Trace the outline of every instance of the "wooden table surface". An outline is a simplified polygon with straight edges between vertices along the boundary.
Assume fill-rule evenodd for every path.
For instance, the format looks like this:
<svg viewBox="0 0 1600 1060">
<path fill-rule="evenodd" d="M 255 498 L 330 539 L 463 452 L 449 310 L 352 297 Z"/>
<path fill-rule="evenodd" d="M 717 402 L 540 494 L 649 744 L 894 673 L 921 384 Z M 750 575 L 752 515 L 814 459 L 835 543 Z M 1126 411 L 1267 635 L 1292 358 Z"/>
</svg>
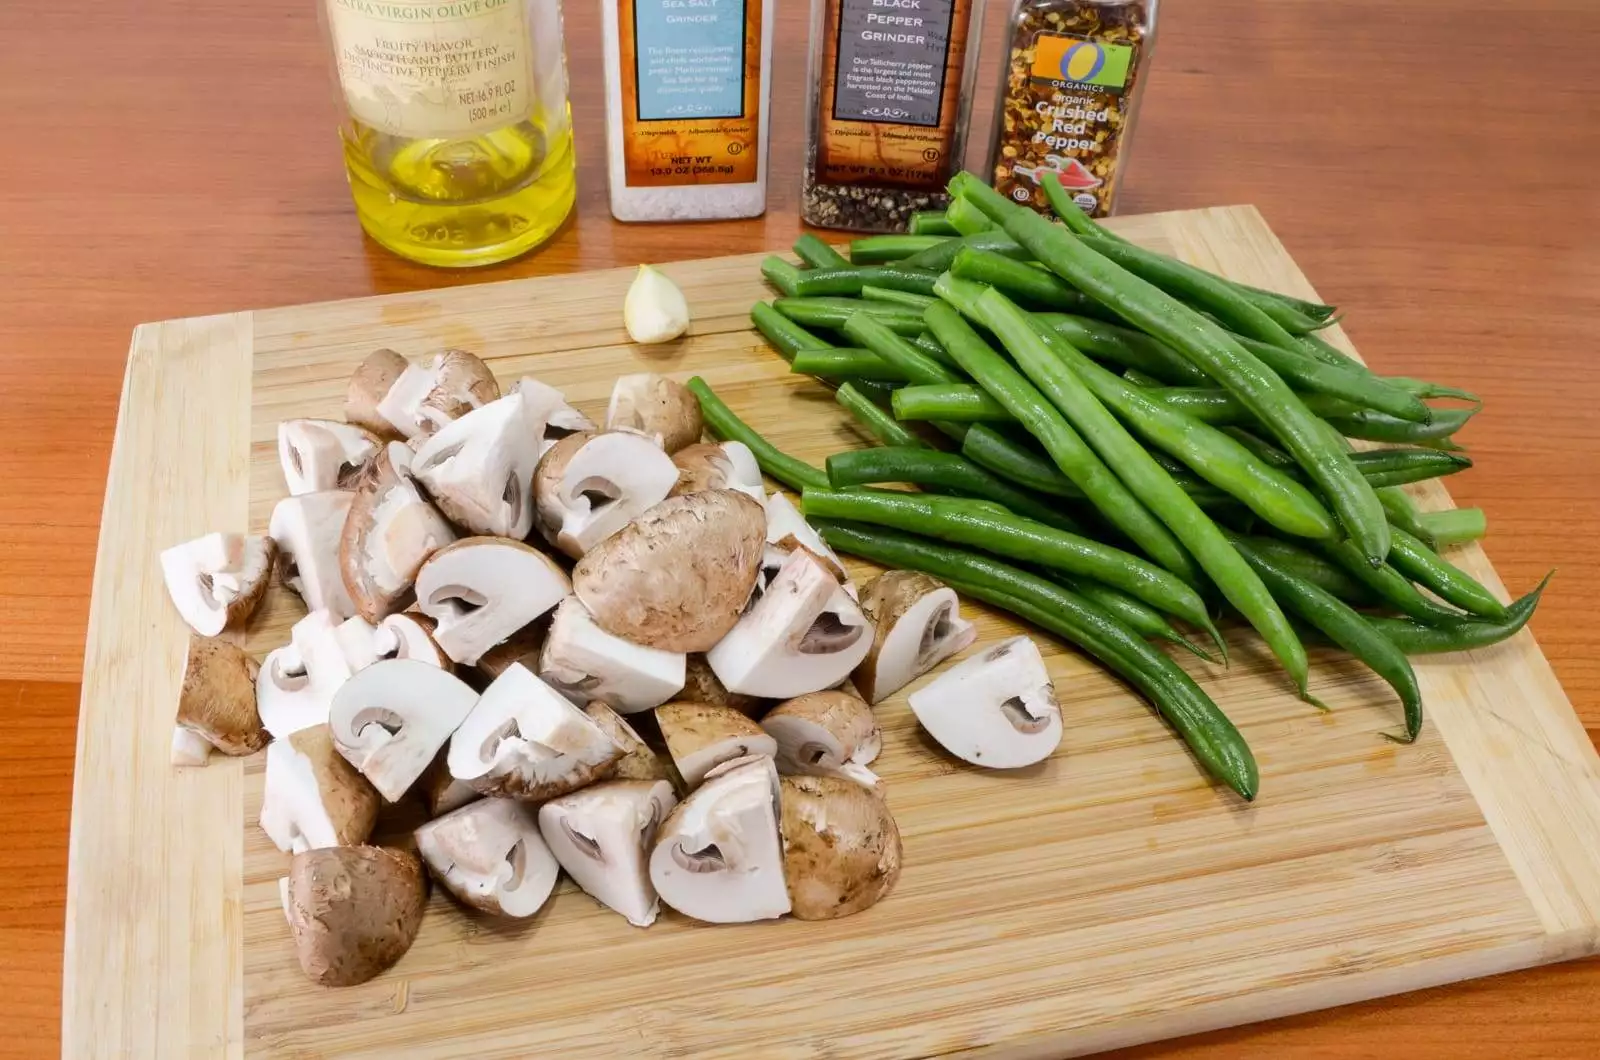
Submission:
<svg viewBox="0 0 1600 1060">
<path fill-rule="evenodd" d="M 0 3 L 0 650 L 0 866 L 0 1056 L 57 1053 L 66 853 L 84 627 L 102 491 L 130 330 L 139 321 L 784 246 L 795 234 L 803 117 L 805 10 L 794 0 L 780 5 L 769 213 L 757 222 L 622 227 L 607 216 L 597 8 L 570 4 L 565 16 L 581 174 L 578 214 L 547 248 L 508 266 L 455 274 L 407 264 L 364 239 L 353 217 L 334 139 L 335 105 L 311 1 L 247 4 L 227 0 L 56 0 L 48 4 Z M 1561 571 L 1532 625 L 1592 736 L 1600 732 L 1600 634 L 1588 601 L 1600 596 L 1600 420 L 1592 408 L 1600 389 L 1600 80 L 1600 5 L 1580 0 L 1164 0 L 1160 44 L 1121 206 L 1127 212 L 1254 202 L 1323 294 L 1348 310 L 1347 329 L 1379 369 L 1447 380 L 1484 395 L 1488 407 L 1464 436 L 1480 466 L 1450 482 L 1458 503 L 1488 510 L 1491 556 L 1508 584 L 1520 592 L 1552 566 Z M 1585 1057 L 1600 1053 L 1600 962 L 1590 960 L 1131 1050 L 1127 1058 Z M 974 144 L 985 143 L 1003 11 L 989 13 Z"/>
</svg>

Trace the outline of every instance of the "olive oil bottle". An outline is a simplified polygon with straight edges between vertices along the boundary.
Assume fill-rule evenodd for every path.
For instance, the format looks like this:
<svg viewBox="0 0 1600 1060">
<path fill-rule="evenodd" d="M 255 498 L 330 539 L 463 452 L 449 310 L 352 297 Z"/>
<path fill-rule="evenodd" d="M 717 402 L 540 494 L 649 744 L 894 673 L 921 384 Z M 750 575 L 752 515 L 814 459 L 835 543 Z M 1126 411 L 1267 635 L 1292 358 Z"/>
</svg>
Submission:
<svg viewBox="0 0 1600 1060">
<path fill-rule="evenodd" d="M 376 241 L 405 258 L 437 266 L 475 266 L 510 259 L 542 243 L 561 225 L 575 202 L 575 172 L 559 0 L 319 0 L 347 116 L 341 127 L 345 163 L 360 223 Z"/>
</svg>

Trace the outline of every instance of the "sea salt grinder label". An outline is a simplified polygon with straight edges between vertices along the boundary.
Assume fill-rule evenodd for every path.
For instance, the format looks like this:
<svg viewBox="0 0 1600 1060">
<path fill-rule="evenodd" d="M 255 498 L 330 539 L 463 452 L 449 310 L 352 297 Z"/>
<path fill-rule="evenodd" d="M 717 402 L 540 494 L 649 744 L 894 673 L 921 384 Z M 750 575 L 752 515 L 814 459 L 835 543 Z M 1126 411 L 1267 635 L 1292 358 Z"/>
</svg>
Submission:
<svg viewBox="0 0 1600 1060">
<path fill-rule="evenodd" d="M 352 117 L 384 133 L 413 138 L 450 138 L 475 135 L 527 119 L 534 107 L 532 56 L 523 0 L 325 0 L 341 88 Z"/>
</svg>

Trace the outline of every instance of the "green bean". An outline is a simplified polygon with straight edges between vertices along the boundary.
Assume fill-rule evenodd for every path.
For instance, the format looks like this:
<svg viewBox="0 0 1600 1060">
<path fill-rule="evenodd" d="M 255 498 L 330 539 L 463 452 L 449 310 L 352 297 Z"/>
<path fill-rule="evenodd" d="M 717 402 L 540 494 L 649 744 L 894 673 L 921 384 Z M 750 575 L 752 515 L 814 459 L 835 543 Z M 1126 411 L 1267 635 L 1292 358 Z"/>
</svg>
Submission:
<svg viewBox="0 0 1600 1060">
<path fill-rule="evenodd" d="M 908 233 L 914 235 L 941 236 L 956 236 L 960 235 L 957 229 L 949 223 L 946 211 L 916 211 L 911 214 L 908 224 Z"/>
<path fill-rule="evenodd" d="M 1271 466 L 1296 472 L 1298 468 L 1291 457 L 1280 449 L 1251 432 L 1240 427 L 1232 426 L 1224 426 L 1219 429 L 1251 452 L 1254 457 Z"/>
<path fill-rule="evenodd" d="M 1407 532 L 1427 542 L 1432 541 L 1420 519 L 1421 513 L 1409 496 L 1400 487 L 1379 487 L 1377 493 L 1392 528 Z"/>
<path fill-rule="evenodd" d="M 1092 315 L 1105 312 L 1087 296 L 1069 286 L 1053 274 L 1023 262 L 992 252 L 965 247 L 956 252 L 948 273 L 958 279 L 994 286 L 1030 308 L 1062 311 L 1070 313 Z"/>
<path fill-rule="evenodd" d="M 1481 540 L 1487 529 L 1486 516 L 1481 507 L 1424 512 L 1418 517 L 1421 525 L 1427 532 L 1424 539 L 1432 541 L 1435 548 L 1468 543 Z"/>
<path fill-rule="evenodd" d="M 1451 408 L 1447 409 L 1433 409 L 1431 422 L 1424 424 L 1405 421 L 1377 411 L 1357 409 L 1344 415 L 1328 417 L 1328 422 L 1340 433 L 1347 437 L 1393 444 L 1410 444 L 1434 447 L 1453 445 L 1448 440 L 1470 420 L 1476 410 Z"/>
<path fill-rule="evenodd" d="M 1058 467 L 1030 448 L 1019 444 L 987 426 L 976 423 L 963 440 L 961 448 L 962 455 L 994 473 L 1039 493 L 1080 501 L 1086 499 L 1082 490 L 1062 473 Z"/>
<path fill-rule="evenodd" d="M 933 386 L 908 386 L 897 391 L 892 406 L 896 418 L 901 420 L 924 421 L 945 420 L 959 422 L 1016 422 L 1006 408 L 980 388 L 969 384 L 950 384 Z"/>
<path fill-rule="evenodd" d="M 1473 466 L 1473 461 L 1468 456 L 1423 448 L 1381 448 L 1354 453 L 1353 458 L 1364 475 L 1375 488 L 1392 487 L 1455 474 Z"/>
<path fill-rule="evenodd" d="M 1361 606 L 1372 606 L 1379 603 L 1377 596 L 1365 585 L 1325 558 L 1298 545 L 1274 538 L 1252 536 L 1248 539 L 1255 551 L 1277 567 L 1304 581 L 1310 582 L 1324 591 L 1349 604 Z"/>
<path fill-rule="evenodd" d="M 832 344 L 811 333 L 804 327 L 780 313 L 770 303 L 758 302 L 751 309 L 751 319 L 757 329 L 786 360 L 792 360 L 801 350 L 823 350 L 832 348 Z"/>
<path fill-rule="evenodd" d="M 1546 576 L 1534 590 L 1506 607 L 1506 617 L 1493 621 L 1474 620 L 1462 617 L 1452 622 L 1427 624 L 1408 619 L 1372 618 L 1371 625 L 1408 655 L 1456 652 L 1486 647 L 1506 640 L 1518 633 L 1528 622 L 1554 572 Z"/>
<path fill-rule="evenodd" d="M 858 296 L 865 285 L 917 294 L 932 295 L 937 274 L 890 265 L 867 267 L 846 265 L 834 268 L 814 268 L 797 272 L 792 284 L 793 290 L 784 293 L 800 297 Z"/>
<path fill-rule="evenodd" d="M 1433 382 L 1405 377 L 1392 377 L 1381 377 L 1391 385 L 1401 388 L 1421 399 L 1450 399 L 1466 401 L 1474 405 L 1473 412 L 1481 410 L 1483 403 L 1482 398 L 1474 393 L 1463 389 Z"/>
<path fill-rule="evenodd" d="M 1333 306 L 1234 281 L 1230 281 L 1238 290 L 1262 304 L 1271 301 L 1287 306 L 1303 316 L 1318 322 L 1325 322 L 1337 315 L 1338 309 Z"/>
<path fill-rule="evenodd" d="M 991 501 L 1022 517 L 1073 533 L 1083 533 L 1081 525 L 1068 514 L 1015 487 L 958 454 L 917 447 L 924 444 L 913 435 L 904 446 L 888 444 L 884 447 L 838 453 L 828 458 L 827 466 L 830 482 L 835 489 L 895 482 L 902 482 Z M 887 443 L 891 434 L 887 431 L 878 437 Z"/>
<path fill-rule="evenodd" d="M 1410 423 L 1426 424 L 1432 421 L 1434 411 L 1414 394 L 1349 362 L 1346 367 L 1334 366 L 1272 344 L 1238 336 L 1239 344 L 1252 353 L 1297 391 L 1344 400 L 1359 409 L 1370 409 Z"/>
<path fill-rule="evenodd" d="M 760 271 L 764 277 L 785 296 L 794 297 L 801 271 L 798 267 L 775 255 L 770 255 L 761 262 Z"/>
<path fill-rule="evenodd" d="M 1028 255 L 1011 237 L 1002 231 L 993 230 L 944 242 L 903 260 L 902 265 L 937 272 L 948 270 L 956 254 L 965 247 L 992 251 L 1010 257 L 1026 259 Z"/>
<path fill-rule="evenodd" d="M 799 298 L 782 296 L 772 303 L 775 310 L 787 318 L 805 327 L 841 329 L 848 318 L 855 312 L 868 312 L 902 336 L 915 336 L 923 330 L 922 312 L 917 309 L 886 303 L 839 297 Z"/>
<path fill-rule="evenodd" d="M 1251 547 L 1249 539 L 1230 534 L 1230 540 L 1263 581 L 1278 601 L 1370 668 L 1392 687 L 1403 704 L 1407 742 L 1414 741 L 1420 732 L 1422 721 L 1421 697 L 1414 673 L 1405 655 L 1362 616 L 1334 595 L 1278 566 Z"/>
<path fill-rule="evenodd" d="M 1146 640 L 1159 640 L 1177 645 L 1207 662 L 1226 664 L 1226 660 L 1202 648 L 1178 631 L 1161 612 L 1120 591 L 1088 579 L 1072 579 L 1053 571 L 1040 571 L 1042 576 L 1079 594 Z"/>
<path fill-rule="evenodd" d="M 995 225 L 969 202 L 957 199 L 952 200 L 946 212 L 948 221 L 962 236 L 973 235 L 992 230 Z"/>
<path fill-rule="evenodd" d="M 1430 590 L 1444 601 L 1478 617 L 1494 620 L 1504 618 L 1506 607 L 1485 587 L 1474 578 L 1437 554 L 1421 540 L 1401 529 L 1395 527 L 1392 531 L 1393 539 L 1389 563 L 1400 573 L 1414 582 Z"/>
<path fill-rule="evenodd" d="M 1150 395 L 1153 399 L 1203 422 L 1216 426 L 1255 426 L 1258 422 L 1251 411 L 1228 391 L 1217 387 L 1163 387 L 1151 389 Z M 1301 394 L 1301 399 L 1307 409 L 1317 416 L 1336 416 L 1358 411 L 1348 403 L 1325 395 Z"/>
<path fill-rule="evenodd" d="M 948 241 L 948 237 L 940 236 L 891 234 L 862 237 L 852 241 L 849 246 L 850 263 L 857 265 L 873 265 L 900 261 Z"/>
<path fill-rule="evenodd" d="M 1381 564 L 1388 551 L 1388 524 L 1373 492 L 1343 449 L 1332 444 L 1318 421 L 1285 382 L 1214 323 L 1086 247 L 1070 233 L 1030 211 L 1013 212 L 1006 222 L 1007 231 L 1061 276 L 1148 333 L 1168 343 L 1238 398 L 1294 457 L 1328 499 L 1345 528 L 1371 562 Z"/>
<path fill-rule="evenodd" d="M 867 348 L 900 373 L 905 380 L 915 385 L 931 385 L 963 382 L 962 377 L 918 348 L 880 321 L 865 313 L 856 313 L 846 320 L 843 330 L 846 335 Z"/>
<path fill-rule="evenodd" d="M 848 267 L 850 263 L 846 257 L 814 234 L 804 233 L 797 238 L 792 248 L 794 253 L 811 268 L 822 269 Z"/>
<path fill-rule="evenodd" d="M 913 344 L 936 361 L 949 367 L 957 367 L 953 359 L 938 340 L 931 333 L 924 330 L 912 339 Z"/>
<path fill-rule="evenodd" d="M 1098 360 L 1145 372 L 1165 383 L 1195 384 L 1210 385 L 1209 377 L 1170 347 L 1140 332 L 1102 321 L 1074 315 L 1040 314 L 1041 321 L 1068 340 L 1072 345 Z"/>
<path fill-rule="evenodd" d="M 1193 562 L 1171 533 L 1133 494 L 1049 401 L 1020 373 L 991 348 L 951 306 L 940 303 L 925 311 L 929 326 L 962 368 L 996 398 L 1042 445 L 1061 471 L 1077 485 L 1107 519 L 1160 565 L 1192 582 L 1197 578 Z"/>
<path fill-rule="evenodd" d="M 1047 201 L 1056 215 L 1066 227 L 1079 236 L 1101 237 L 1126 243 L 1124 238 L 1101 226 L 1079 207 L 1060 181 L 1058 174 L 1046 172 L 1041 183 Z"/>
<path fill-rule="evenodd" d="M 921 311 L 937 299 L 934 296 L 864 284 L 861 289 L 861 297 L 866 300 L 906 306 Z"/>
<path fill-rule="evenodd" d="M 826 522 L 817 528 L 833 548 L 891 567 L 920 570 L 947 582 L 961 593 L 1009 611 L 1080 646 L 1139 691 L 1180 734 L 1207 772 L 1249 800 L 1259 791 L 1259 774 L 1254 758 L 1239 731 L 1182 669 L 1164 654 L 1075 592 L 999 561 L 929 543 L 910 536 Z"/>
<path fill-rule="evenodd" d="M 1148 388 L 1158 388 L 1164 386 L 1162 381 L 1137 369 L 1128 368 L 1121 373 L 1123 378 L 1132 385 Z"/>
<path fill-rule="evenodd" d="M 1379 568 L 1371 567 L 1349 539 L 1333 543 L 1323 543 L 1318 546 L 1324 555 L 1365 585 L 1386 605 L 1411 618 L 1427 623 L 1452 622 L 1467 617 L 1459 611 L 1441 605 L 1424 596 L 1408 579 L 1387 563 Z"/>
<path fill-rule="evenodd" d="M 1353 366 L 1360 368 L 1366 367 L 1352 356 L 1332 345 L 1318 335 L 1313 333 L 1298 337 L 1298 344 L 1301 349 L 1317 359 L 1335 366 L 1349 368 Z"/>
<path fill-rule="evenodd" d="M 808 487 L 827 488 L 828 478 L 824 471 L 780 451 L 741 419 L 722 401 L 702 378 L 694 376 L 685 385 L 698 399 L 705 424 L 716 436 L 727 441 L 739 441 L 750 449 L 761 469 L 769 475 L 798 491 Z"/>
<path fill-rule="evenodd" d="M 797 353 L 791 364 L 791 372 L 833 380 L 861 379 L 890 382 L 904 382 L 904 375 L 869 350 L 852 348 L 835 348 L 822 350 L 804 350 Z"/>
<path fill-rule="evenodd" d="M 836 402 L 848 411 L 876 438 L 886 446 L 922 447 L 927 444 L 902 425 L 868 397 L 853 383 L 846 382 L 839 386 L 835 392 Z M 831 461 L 830 457 L 829 479 L 832 483 Z"/>
<path fill-rule="evenodd" d="M 893 392 L 901 387 L 904 383 L 857 378 L 850 382 L 859 393 L 880 405 L 886 405 L 891 401 Z"/>
</svg>

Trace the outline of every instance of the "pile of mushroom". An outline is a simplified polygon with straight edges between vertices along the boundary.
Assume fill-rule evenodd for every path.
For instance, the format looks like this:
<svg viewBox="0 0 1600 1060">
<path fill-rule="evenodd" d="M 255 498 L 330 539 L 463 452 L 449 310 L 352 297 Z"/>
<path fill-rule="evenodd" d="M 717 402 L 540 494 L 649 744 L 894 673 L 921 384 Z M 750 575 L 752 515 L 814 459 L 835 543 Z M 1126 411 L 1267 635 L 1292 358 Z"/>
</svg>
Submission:
<svg viewBox="0 0 1600 1060">
<path fill-rule="evenodd" d="M 346 392 L 345 421 L 300 418 L 280 424 L 278 449 L 288 493 L 273 511 L 267 536 L 217 532 L 163 551 L 160 562 L 174 605 L 193 630 L 175 722 L 173 763 L 198 766 L 211 754 L 267 753 L 260 827 L 290 857 L 280 889 L 302 970 L 327 986 L 363 982 L 399 961 L 419 929 L 430 876 L 460 904 L 502 917 L 532 917 L 556 890 L 560 874 L 635 926 L 652 924 L 662 902 L 688 917 L 715 922 L 844 916 L 868 908 L 892 889 L 900 871 L 900 837 L 872 765 L 883 741 L 871 707 L 973 642 L 953 591 L 922 575 L 891 571 L 858 590 L 847 568 L 782 493 L 767 493 L 753 454 L 739 443 L 703 442 L 699 405 L 681 384 L 651 372 L 619 378 L 601 428 L 545 383 L 524 378 L 505 390 L 477 356 L 450 349 L 419 363 L 380 349 L 359 366 Z M 918 690 L 910 699 L 919 720 L 954 753 L 989 767 L 1037 762 L 1060 739 L 1060 716 L 1037 656 L 1011 641 Z M 275 572 L 308 610 L 258 665 L 239 643 Z M 408 849 L 369 845 L 390 804 L 418 800 L 428 816 Z"/>
</svg>

